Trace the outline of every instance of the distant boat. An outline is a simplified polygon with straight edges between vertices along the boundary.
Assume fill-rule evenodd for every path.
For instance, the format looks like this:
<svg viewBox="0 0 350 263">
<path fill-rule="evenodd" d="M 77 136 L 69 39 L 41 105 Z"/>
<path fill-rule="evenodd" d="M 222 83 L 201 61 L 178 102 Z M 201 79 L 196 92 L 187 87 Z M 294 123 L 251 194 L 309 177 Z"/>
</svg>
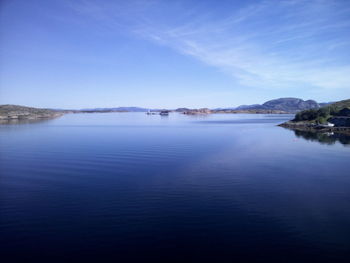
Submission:
<svg viewBox="0 0 350 263">
<path fill-rule="evenodd" d="M 169 115 L 169 111 L 161 111 L 159 114 L 163 116 L 165 116 Z"/>
</svg>

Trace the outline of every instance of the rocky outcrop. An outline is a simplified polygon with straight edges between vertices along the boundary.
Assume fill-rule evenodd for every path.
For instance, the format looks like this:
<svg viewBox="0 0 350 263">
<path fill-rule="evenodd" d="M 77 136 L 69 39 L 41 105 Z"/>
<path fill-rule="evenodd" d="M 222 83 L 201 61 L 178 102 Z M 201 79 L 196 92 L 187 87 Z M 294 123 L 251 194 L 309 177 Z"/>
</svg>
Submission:
<svg viewBox="0 0 350 263">
<path fill-rule="evenodd" d="M 14 105 L 0 105 L 0 120 L 11 120 L 32 119 L 38 119 L 51 118 L 58 117 L 64 114 L 63 113 L 63 112 L 47 109 L 42 109 L 29 107 Z"/>
<path fill-rule="evenodd" d="M 297 122 L 290 121 L 283 123 L 278 125 L 278 126 L 289 129 L 295 131 L 307 132 L 320 133 L 330 132 L 339 133 L 343 134 L 350 135 L 350 127 L 340 126 L 336 126 L 332 127 L 324 125 L 318 125 L 313 123 L 307 122 Z"/>
<path fill-rule="evenodd" d="M 337 133 L 350 134 L 350 100 L 342 100 L 325 106 L 317 110 L 307 110 L 300 112 L 296 114 L 294 119 L 281 124 L 279 126 L 294 130 L 300 131 L 315 132 L 333 132 Z"/>
<path fill-rule="evenodd" d="M 202 114 L 209 114 L 213 112 L 210 109 L 206 108 L 202 108 L 200 109 L 192 109 L 184 111 L 183 114 L 191 115 Z"/>
</svg>

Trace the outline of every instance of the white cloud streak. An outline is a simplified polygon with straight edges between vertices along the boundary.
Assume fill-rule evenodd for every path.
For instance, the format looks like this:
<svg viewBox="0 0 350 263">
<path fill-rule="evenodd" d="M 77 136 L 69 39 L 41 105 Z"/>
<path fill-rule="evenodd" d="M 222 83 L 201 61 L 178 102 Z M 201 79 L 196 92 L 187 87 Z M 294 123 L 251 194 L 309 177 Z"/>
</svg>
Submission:
<svg viewBox="0 0 350 263">
<path fill-rule="evenodd" d="M 290 89 L 297 86 L 328 90 L 349 89 L 350 95 L 350 4 L 346 1 L 312 0 L 308 1 L 294 0 L 285 1 L 267 0 L 246 6 L 232 7 L 232 12 L 225 12 L 224 17 L 214 13 L 193 10 L 189 11 L 179 4 L 175 8 L 170 2 L 146 1 L 137 1 L 127 6 L 114 5 L 101 7 L 88 1 L 81 2 L 74 5 L 74 9 L 113 27 L 117 24 L 139 36 L 161 45 L 167 46 L 181 53 L 199 60 L 206 64 L 220 69 L 232 75 L 239 85 L 246 87 L 260 87 L 266 89 Z"/>
</svg>

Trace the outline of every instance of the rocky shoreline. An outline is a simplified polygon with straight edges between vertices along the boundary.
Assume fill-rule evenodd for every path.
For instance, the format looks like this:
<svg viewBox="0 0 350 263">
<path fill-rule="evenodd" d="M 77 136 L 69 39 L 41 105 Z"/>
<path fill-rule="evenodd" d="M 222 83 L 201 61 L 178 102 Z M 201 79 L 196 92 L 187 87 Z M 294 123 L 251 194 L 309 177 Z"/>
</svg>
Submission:
<svg viewBox="0 0 350 263">
<path fill-rule="evenodd" d="M 350 99 L 336 102 L 325 106 L 318 109 L 311 109 L 298 112 L 295 116 L 294 119 L 281 124 L 279 126 L 297 131 L 311 132 L 320 133 L 340 133 L 350 135 Z"/>
<path fill-rule="evenodd" d="M 350 127 L 343 127 L 339 126 L 327 127 L 307 122 L 298 122 L 290 121 L 277 125 L 291 130 L 303 131 L 308 132 L 329 133 L 340 133 L 348 135 L 350 135 Z"/>
<path fill-rule="evenodd" d="M 22 120 L 28 120 L 45 119 L 56 118 L 61 116 L 65 113 L 64 112 L 47 109 L 42 109 L 22 106 L 12 105 L 1 105 L 0 108 L 0 119 L 1 121 Z"/>
</svg>

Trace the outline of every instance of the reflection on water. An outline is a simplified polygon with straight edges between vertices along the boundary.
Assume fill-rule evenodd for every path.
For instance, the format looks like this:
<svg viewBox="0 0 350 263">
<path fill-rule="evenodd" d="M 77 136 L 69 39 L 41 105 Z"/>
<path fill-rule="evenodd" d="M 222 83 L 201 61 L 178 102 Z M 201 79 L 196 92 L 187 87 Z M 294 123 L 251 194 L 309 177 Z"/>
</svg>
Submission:
<svg viewBox="0 0 350 263">
<path fill-rule="evenodd" d="M 56 119 L 54 118 L 39 118 L 35 119 L 10 119 L 0 120 L 0 124 L 8 125 L 13 124 L 28 124 L 41 123 L 48 122 L 53 119 Z"/>
<path fill-rule="evenodd" d="M 276 125 L 293 117 L 280 115 L 216 114 L 191 116 L 173 113 L 166 117 L 141 113 L 103 113 L 99 114 L 67 114 L 54 120 L 27 120 L 27 125 L 0 125 L 0 251 L 2 262 L 205 262 L 348 262 L 350 257 L 350 205 L 349 148 L 338 144 L 329 146 L 300 139 L 296 141 L 293 133 Z M 313 139 L 315 135 L 298 132 L 298 136 Z"/>
<path fill-rule="evenodd" d="M 326 132 L 327 133 L 316 132 L 306 131 L 294 130 L 295 135 L 299 138 L 301 138 L 312 141 L 316 141 L 322 144 L 326 144 L 331 145 L 337 143 L 335 142 L 339 142 L 344 145 L 350 145 L 350 136 L 345 134 L 340 133 Z"/>
</svg>

